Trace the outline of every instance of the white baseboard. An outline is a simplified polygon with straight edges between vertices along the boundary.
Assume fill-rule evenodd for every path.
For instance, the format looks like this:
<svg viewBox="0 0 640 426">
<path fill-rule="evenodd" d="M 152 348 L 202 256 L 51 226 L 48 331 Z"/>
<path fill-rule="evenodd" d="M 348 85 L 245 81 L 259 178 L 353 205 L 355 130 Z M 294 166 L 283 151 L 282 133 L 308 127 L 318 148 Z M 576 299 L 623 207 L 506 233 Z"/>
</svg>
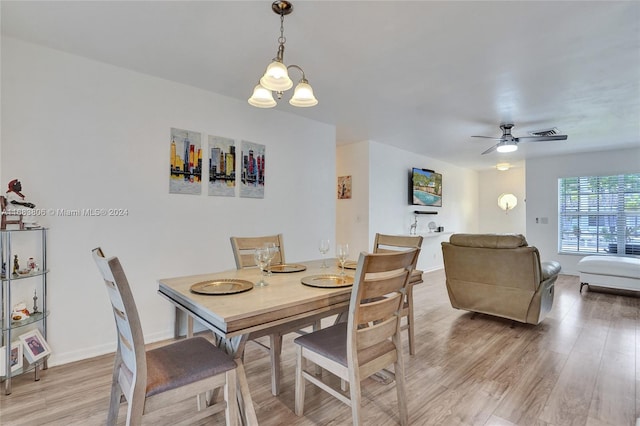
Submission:
<svg viewBox="0 0 640 426">
<path fill-rule="evenodd" d="M 60 353 L 53 350 L 48 362 L 49 367 L 57 366 L 87 359 L 115 352 L 116 348 L 116 342 L 112 342 L 112 343 L 100 345 L 88 348 L 83 348 L 78 350 Z M 173 331 L 168 332 L 160 332 L 145 336 L 145 343 L 151 343 L 174 338 L 173 337 Z"/>
</svg>

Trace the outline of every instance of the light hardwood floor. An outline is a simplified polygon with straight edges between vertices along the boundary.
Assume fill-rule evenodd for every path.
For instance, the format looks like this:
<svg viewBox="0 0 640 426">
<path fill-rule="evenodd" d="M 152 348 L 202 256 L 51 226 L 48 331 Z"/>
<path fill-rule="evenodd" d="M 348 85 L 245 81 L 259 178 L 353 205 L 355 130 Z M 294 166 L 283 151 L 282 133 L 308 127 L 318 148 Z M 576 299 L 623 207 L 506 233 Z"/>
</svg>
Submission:
<svg viewBox="0 0 640 426">
<path fill-rule="evenodd" d="M 640 297 L 583 290 L 580 295 L 578 277 L 562 275 L 557 283 L 553 310 L 540 326 L 526 325 L 492 317 L 455 310 L 449 304 L 442 270 L 425 274 L 425 283 L 415 288 L 417 354 L 409 357 L 406 337 L 404 342 L 410 424 L 417 425 L 544 425 L 632 426 L 640 415 Z M 33 383 L 31 374 L 15 378 L 11 396 L 0 395 L 0 425 L 104 425 L 109 397 L 112 355 L 51 368 L 43 372 L 41 381 Z M 246 345 L 245 366 L 260 425 L 342 425 L 351 423 L 351 409 L 313 386 L 308 384 L 304 417 L 299 418 L 293 413 L 294 393 L 295 350 L 292 340 L 296 335 L 288 335 L 284 339 L 282 393 L 276 398 L 270 392 L 268 353 L 253 344 Z M 367 378 L 363 386 L 363 416 L 365 425 L 397 424 L 398 419 L 395 388 Z M 192 424 L 188 417 L 196 402 L 168 409 L 164 415 L 151 422 L 157 425 Z M 220 414 L 211 424 L 224 424 L 224 417 Z M 124 423 L 124 413 L 121 409 L 120 424 Z"/>
</svg>

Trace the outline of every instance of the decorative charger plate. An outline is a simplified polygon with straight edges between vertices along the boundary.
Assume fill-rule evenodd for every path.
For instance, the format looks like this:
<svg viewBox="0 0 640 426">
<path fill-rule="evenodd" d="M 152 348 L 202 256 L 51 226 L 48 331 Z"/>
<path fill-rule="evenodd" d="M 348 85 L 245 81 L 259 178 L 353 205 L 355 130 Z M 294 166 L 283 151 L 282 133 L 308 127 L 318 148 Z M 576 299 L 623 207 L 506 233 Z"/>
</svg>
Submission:
<svg viewBox="0 0 640 426">
<path fill-rule="evenodd" d="M 194 293 L 208 295 L 225 295 L 238 293 L 250 290 L 254 287 L 253 283 L 249 281 L 237 279 L 219 279 L 217 280 L 212 280 L 200 282 L 195 284 L 190 287 L 190 290 Z"/>
<path fill-rule="evenodd" d="M 357 261 L 346 261 L 344 265 L 345 270 L 346 269 L 350 269 L 354 270 L 357 269 Z"/>
<path fill-rule="evenodd" d="M 275 273 L 285 273 L 300 272 L 306 270 L 307 268 L 306 266 L 299 264 L 282 264 L 278 265 L 274 265 L 267 269 L 267 270 L 272 272 Z"/>
<path fill-rule="evenodd" d="M 354 279 L 353 277 L 348 275 L 344 276 L 329 274 L 324 274 L 322 275 L 318 275 L 308 276 L 301 279 L 302 284 L 314 287 L 329 288 L 335 288 L 351 286 L 353 285 Z"/>
</svg>

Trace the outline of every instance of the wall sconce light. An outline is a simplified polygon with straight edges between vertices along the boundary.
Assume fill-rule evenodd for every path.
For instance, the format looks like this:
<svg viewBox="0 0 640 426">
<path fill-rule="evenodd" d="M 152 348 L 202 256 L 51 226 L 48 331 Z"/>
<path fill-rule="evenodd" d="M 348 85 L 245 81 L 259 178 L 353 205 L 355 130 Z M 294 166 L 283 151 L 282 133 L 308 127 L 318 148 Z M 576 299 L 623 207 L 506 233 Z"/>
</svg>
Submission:
<svg viewBox="0 0 640 426">
<path fill-rule="evenodd" d="M 508 193 L 502 193 L 498 198 L 498 205 L 501 209 L 505 210 L 506 213 L 517 205 L 517 198 L 514 194 Z"/>
<path fill-rule="evenodd" d="M 283 92 L 293 87 L 293 82 L 290 78 L 288 73 L 289 69 L 295 69 L 301 72 L 302 78 L 294 89 L 294 93 L 289 102 L 292 105 L 298 107 L 311 107 L 318 104 L 317 100 L 303 70 L 300 66 L 294 64 L 287 66 L 284 63 L 284 52 L 286 39 L 284 36 L 284 17 L 294 11 L 291 2 L 283 0 L 278 0 L 273 2 L 272 7 L 273 12 L 280 15 L 280 36 L 278 39 L 278 48 L 277 55 L 268 66 L 264 74 L 254 88 L 252 96 L 248 99 L 248 103 L 253 106 L 260 108 L 270 108 L 276 106 L 277 103 L 273 96 L 275 92 L 277 99 L 281 99 Z"/>
</svg>

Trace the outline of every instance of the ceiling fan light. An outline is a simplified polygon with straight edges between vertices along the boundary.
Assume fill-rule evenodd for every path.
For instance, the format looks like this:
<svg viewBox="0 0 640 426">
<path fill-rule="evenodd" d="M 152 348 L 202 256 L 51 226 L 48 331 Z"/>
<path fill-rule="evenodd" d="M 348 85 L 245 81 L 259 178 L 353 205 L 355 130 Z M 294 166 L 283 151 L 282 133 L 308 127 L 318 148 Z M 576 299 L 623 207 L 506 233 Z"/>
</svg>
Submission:
<svg viewBox="0 0 640 426">
<path fill-rule="evenodd" d="M 518 149 L 517 144 L 513 142 L 504 141 L 499 143 L 496 149 L 498 152 L 503 153 L 508 153 L 516 151 Z"/>
<path fill-rule="evenodd" d="M 263 108 L 268 108 L 275 107 L 277 103 L 274 99 L 271 91 L 265 88 L 260 84 L 259 84 L 254 87 L 253 95 L 248 99 L 248 103 L 254 107 Z"/>
<path fill-rule="evenodd" d="M 287 67 L 280 61 L 275 60 L 269 64 L 264 74 L 260 80 L 260 84 L 265 88 L 272 91 L 285 91 L 289 89 L 293 86 L 293 82 L 289 77 Z"/>
<path fill-rule="evenodd" d="M 297 85 L 295 89 L 292 97 L 289 102 L 292 105 L 298 107 L 310 107 L 314 106 L 318 104 L 318 100 L 315 98 L 312 87 L 308 83 L 306 80 L 301 80 Z"/>
</svg>

